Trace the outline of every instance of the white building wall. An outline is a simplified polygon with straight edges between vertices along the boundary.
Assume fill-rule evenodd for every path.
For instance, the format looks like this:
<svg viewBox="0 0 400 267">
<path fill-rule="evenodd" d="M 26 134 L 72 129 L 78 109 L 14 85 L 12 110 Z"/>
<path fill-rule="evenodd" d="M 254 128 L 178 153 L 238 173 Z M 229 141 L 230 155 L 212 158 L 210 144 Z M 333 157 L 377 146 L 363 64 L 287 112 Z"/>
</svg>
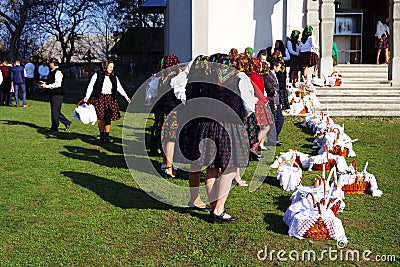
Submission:
<svg viewBox="0 0 400 267">
<path fill-rule="evenodd" d="M 304 7 L 306 1 L 294 0 L 167 0 L 166 54 L 174 53 L 183 61 L 188 61 L 201 54 L 208 55 L 216 53 L 228 53 L 231 48 L 237 48 L 239 52 L 243 52 L 246 47 L 253 47 L 256 51 L 274 45 L 275 40 L 285 40 L 293 28 L 301 31 L 305 24 Z"/>
<path fill-rule="evenodd" d="M 304 1 L 294 0 L 287 0 L 287 12 L 288 14 L 287 19 L 286 34 L 289 38 L 292 31 L 293 30 L 299 30 L 301 33 L 306 24 L 305 11 L 305 5 Z"/>
<path fill-rule="evenodd" d="M 253 19 L 254 15 L 253 5 L 249 4 L 250 0 L 242 1 L 244 0 L 210 0 L 209 7 L 209 46 L 208 55 L 216 53 L 228 53 L 232 47 L 236 48 L 239 52 L 243 52 L 246 47 L 254 47 L 256 21 Z"/>
</svg>

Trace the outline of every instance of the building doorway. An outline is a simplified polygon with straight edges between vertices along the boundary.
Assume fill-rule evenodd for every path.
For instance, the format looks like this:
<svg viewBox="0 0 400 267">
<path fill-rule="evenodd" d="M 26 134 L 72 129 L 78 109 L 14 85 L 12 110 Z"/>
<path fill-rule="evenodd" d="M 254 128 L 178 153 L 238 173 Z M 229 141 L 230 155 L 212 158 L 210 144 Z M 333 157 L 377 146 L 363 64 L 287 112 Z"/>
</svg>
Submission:
<svg viewBox="0 0 400 267">
<path fill-rule="evenodd" d="M 363 24 L 362 47 L 362 54 L 363 64 L 375 64 L 376 60 L 376 49 L 374 48 L 375 42 L 375 37 L 376 27 L 377 21 L 381 18 L 385 17 L 389 17 L 389 0 L 372 1 L 366 0 L 353 0 L 353 8 L 361 8 L 363 11 Z M 384 52 L 380 55 L 384 57 Z"/>
</svg>

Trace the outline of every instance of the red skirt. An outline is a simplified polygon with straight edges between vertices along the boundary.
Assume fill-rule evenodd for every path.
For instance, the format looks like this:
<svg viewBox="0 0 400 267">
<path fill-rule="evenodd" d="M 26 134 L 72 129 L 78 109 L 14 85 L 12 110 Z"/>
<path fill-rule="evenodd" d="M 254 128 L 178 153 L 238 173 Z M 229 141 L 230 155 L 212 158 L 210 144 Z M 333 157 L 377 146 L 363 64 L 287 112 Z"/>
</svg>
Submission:
<svg viewBox="0 0 400 267">
<path fill-rule="evenodd" d="M 301 52 L 299 58 L 300 63 L 301 67 L 311 67 L 318 64 L 319 58 L 317 54 L 313 52 Z"/>
<path fill-rule="evenodd" d="M 89 102 L 94 105 L 96 112 L 98 120 L 113 120 L 113 121 L 117 120 L 121 118 L 119 107 L 115 98 L 113 98 L 111 94 L 101 94 L 100 98 L 99 99 L 92 97 Z"/>
<path fill-rule="evenodd" d="M 383 35 L 382 38 L 375 37 L 375 48 L 378 49 L 378 48 L 381 49 L 385 49 L 389 47 L 389 38 L 385 35 Z"/>
<path fill-rule="evenodd" d="M 255 111 L 257 123 L 258 126 L 265 126 L 272 125 L 274 122 L 268 103 L 267 105 L 260 104 L 256 104 L 255 107 Z"/>
</svg>

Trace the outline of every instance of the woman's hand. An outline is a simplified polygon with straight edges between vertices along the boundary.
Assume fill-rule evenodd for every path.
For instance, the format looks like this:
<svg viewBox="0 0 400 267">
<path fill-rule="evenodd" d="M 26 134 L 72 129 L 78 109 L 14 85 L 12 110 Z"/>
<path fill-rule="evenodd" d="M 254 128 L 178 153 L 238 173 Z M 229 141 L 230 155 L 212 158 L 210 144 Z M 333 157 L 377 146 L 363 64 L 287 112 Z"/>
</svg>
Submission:
<svg viewBox="0 0 400 267">
<path fill-rule="evenodd" d="M 87 103 L 88 102 L 88 98 L 86 97 L 82 100 Z"/>
<path fill-rule="evenodd" d="M 129 105 L 131 102 L 130 97 L 129 99 L 127 96 L 126 100 L 128 103 Z"/>
</svg>

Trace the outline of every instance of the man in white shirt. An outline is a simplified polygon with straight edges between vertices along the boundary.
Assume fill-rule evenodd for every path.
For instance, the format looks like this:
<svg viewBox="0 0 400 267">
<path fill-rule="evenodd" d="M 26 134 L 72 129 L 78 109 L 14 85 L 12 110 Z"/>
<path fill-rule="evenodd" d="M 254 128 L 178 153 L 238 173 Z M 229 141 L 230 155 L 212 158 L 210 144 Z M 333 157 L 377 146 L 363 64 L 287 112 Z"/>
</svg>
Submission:
<svg viewBox="0 0 400 267">
<path fill-rule="evenodd" d="M 38 67 L 39 77 L 39 81 L 41 81 L 46 82 L 50 71 L 48 65 L 47 67 L 46 61 L 44 61 L 41 63 L 43 64 Z"/>
<path fill-rule="evenodd" d="M 69 130 L 71 123 L 61 112 L 62 103 L 63 101 L 63 97 L 65 93 L 64 82 L 64 77 L 63 73 L 59 68 L 59 62 L 56 58 L 50 59 L 50 65 L 51 71 L 48 78 L 47 83 L 42 83 L 41 87 L 45 89 L 50 96 L 51 116 L 52 125 L 50 129 L 46 131 L 48 133 L 57 132 L 60 122 L 65 125 L 65 131 Z"/>
<path fill-rule="evenodd" d="M 28 96 L 32 96 L 33 93 L 35 93 L 34 90 L 34 79 L 35 65 L 31 62 L 29 58 L 27 58 L 25 64 L 25 68 L 26 76 L 25 81 L 27 93 Z"/>
</svg>

